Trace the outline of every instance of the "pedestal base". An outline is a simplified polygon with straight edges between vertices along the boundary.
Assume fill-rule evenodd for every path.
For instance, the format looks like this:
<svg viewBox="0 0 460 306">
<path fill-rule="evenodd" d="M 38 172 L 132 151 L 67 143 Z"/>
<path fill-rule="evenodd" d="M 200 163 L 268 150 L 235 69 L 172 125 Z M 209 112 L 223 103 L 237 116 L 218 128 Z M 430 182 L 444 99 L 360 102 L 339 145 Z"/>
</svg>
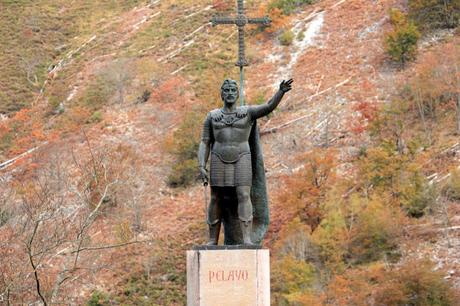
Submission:
<svg viewBox="0 0 460 306">
<path fill-rule="evenodd" d="M 270 306 L 270 281 L 269 258 L 269 250 L 256 247 L 232 246 L 216 246 L 210 247 L 204 246 L 202 247 L 197 247 L 193 250 L 187 251 L 187 306 L 213 306 L 217 305 L 222 306 L 253 306 Z"/>
</svg>

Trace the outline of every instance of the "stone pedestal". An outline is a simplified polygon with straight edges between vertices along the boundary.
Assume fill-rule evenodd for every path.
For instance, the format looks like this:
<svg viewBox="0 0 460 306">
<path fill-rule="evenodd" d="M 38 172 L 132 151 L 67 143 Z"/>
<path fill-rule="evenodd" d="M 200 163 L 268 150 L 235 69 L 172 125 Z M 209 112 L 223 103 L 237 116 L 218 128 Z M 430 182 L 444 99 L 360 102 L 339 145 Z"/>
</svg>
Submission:
<svg viewBox="0 0 460 306">
<path fill-rule="evenodd" d="M 270 306 L 270 281 L 269 258 L 269 250 L 258 247 L 230 246 L 201 246 L 187 252 L 187 305 L 190 306 L 243 306 Z"/>
</svg>

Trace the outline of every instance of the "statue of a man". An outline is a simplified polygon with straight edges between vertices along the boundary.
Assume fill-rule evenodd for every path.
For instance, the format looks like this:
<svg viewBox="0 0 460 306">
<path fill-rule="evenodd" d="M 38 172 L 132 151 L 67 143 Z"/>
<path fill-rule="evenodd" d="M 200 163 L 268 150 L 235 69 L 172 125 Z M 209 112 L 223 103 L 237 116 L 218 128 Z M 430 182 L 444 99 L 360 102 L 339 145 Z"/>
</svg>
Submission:
<svg viewBox="0 0 460 306">
<path fill-rule="evenodd" d="M 245 106 L 237 107 L 236 103 L 239 97 L 237 81 L 227 79 L 223 83 L 221 89 L 221 97 L 224 103 L 223 108 L 214 110 L 208 113 L 203 126 L 202 137 L 198 152 L 199 166 L 204 185 L 211 184 L 211 197 L 208 211 L 207 222 L 209 226 L 210 239 L 207 245 L 217 245 L 222 220 L 226 226 L 223 214 L 225 207 L 223 207 L 224 199 L 231 192 L 236 191 L 237 207 L 237 215 L 240 227 L 243 244 L 248 245 L 252 244 L 253 210 L 252 196 L 258 193 L 250 188 L 258 183 L 266 193 L 263 163 L 258 162 L 255 155 L 261 156 L 261 151 L 253 152 L 254 140 L 250 139 L 255 137 L 258 146 L 258 133 L 256 125 L 256 119 L 268 115 L 277 107 L 286 92 L 290 91 L 293 80 L 282 81 L 277 92 L 266 104 L 254 106 Z M 262 182 L 253 182 L 253 179 L 259 180 L 255 174 L 257 168 L 262 164 Z M 209 179 L 206 165 L 211 154 Z M 268 207 L 267 209 L 267 224 L 268 226 Z M 226 228 L 226 244 L 228 231 Z"/>
</svg>

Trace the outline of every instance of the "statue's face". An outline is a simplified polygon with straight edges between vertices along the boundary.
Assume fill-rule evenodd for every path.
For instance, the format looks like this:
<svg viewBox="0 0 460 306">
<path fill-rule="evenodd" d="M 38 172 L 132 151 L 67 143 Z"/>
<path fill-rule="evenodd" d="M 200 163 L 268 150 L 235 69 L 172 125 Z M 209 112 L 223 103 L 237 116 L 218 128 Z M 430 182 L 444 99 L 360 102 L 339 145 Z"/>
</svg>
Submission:
<svg viewBox="0 0 460 306">
<path fill-rule="evenodd" d="M 228 104 L 232 104 L 236 102 L 239 96 L 239 94 L 237 86 L 229 84 L 230 85 L 225 85 L 221 90 L 221 96 L 224 103 Z"/>
</svg>

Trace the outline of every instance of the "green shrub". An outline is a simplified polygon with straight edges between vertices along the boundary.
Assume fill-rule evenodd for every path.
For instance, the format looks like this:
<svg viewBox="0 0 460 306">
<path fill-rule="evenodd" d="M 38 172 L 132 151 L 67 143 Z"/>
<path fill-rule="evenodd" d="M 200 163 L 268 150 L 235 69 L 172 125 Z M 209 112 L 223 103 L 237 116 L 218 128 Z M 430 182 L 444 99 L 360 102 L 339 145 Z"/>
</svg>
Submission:
<svg viewBox="0 0 460 306">
<path fill-rule="evenodd" d="M 188 159 L 182 162 L 178 162 L 173 166 L 167 181 L 168 185 L 175 188 L 180 187 L 186 187 L 192 185 L 198 176 L 198 163 L 196 159 Z"/>
<path fill-rule="evenodd" d="M 366 264 L 386 258 L 393 261 L 399 258 L 398 245 L 400 234 L 400 226 L 404 217 L 399 208 L 386 204 L 382 198 L 369 199 L 353 193 L 348 200 L 338 199 L 336 195 L 330 195 L 324 206 L 325 216 L 316 230 L 312 233 L 312 240 L 319 249 L 321 259 L 327 269 L 336 273 L 346 270 L 346 266 Z"/>
<path fill-rule="evenodd" d="M 355 203 L 350 205 L 358 206 L 356 215 L 351 217 L 350 223 L 351 227 L 350 236 L 350 243 L 346 257 L 347 262 L 354 264 L 364 264 L 380 260 L 384 258 L 395 260 L 399 258 L 398 247 L 398 239 L 400 235 L 400 230 L 398 224 L 400 223 L 401 215 L 400 210 L 384 204 L 379 200 L 374 200 L 363 207 L 359 208 L 365 200 L 354 198 Z"/>
<path fill-rule="evenodd" d="M 454 28 L 458 26 L 460 22 L 460 0 L 409 0 L 409 14 L 411 18 L 415 20 L 418 26 L 422 29 L 426 30 L 438 28 Z"/>
<path fill-rule="evenodd" d="M 430 209 L 436 198 L 437 194 L 436 188 L 429 185 L 421 170 L 414 153 L 399 153 L 395 141 L 385 140 L 377 147 L 371 148 L 366 151 L 366 155 L 360 159 L 359 172 L 365 186 L 370 186 L 378 193 L 388 193 L 391 197 L 391 201 L 397 205 L 401 206 L 408 216 L 418 218 L 422 216 Z M 416 145 L 410 145 L 408 151 L 415 151 Z M 408 143 L 413 144 L 413 142 Z"/>
<path fill-rule="evenodd" d="M 90 83 L 83 96 L 81 101 L 85 107 L 87 107 L 94 111 L 98 110 L 108 103 L 110 97 L 112 96 L 115 89 L 114 85 L 105 78 L 99 75 L 94 82 Z"/>
<path fill-rule="evenodd" d="M 281 45 L 287 46 L 291 45 L 293 41 L 295 36 L 293 32 L 290 30 L 286 30 L 278 38 Z"/>
<path fill-rule="evenodd" d="M 400 11 L 394 8 L 390 13 L 391 22 L 393 25 L 393 30 L 387 34 L 385 40 L 387 52 L 393 61 L 397 62 L 403 65 L 408 61 L 415 59 L 417 47 L 417 42 L 420 37 L 420 34 L 415 24 L 411 21 Z"/>
<path fill-rule="evenodd" d="M 96 290 L 96 291 L 93 292 L 90 298 L 87 302 L 86 305 L 89 306 L 103 306 L 110 305 L 110 302 L 108 297 L 107 294 L 104 293 Z"/>
<path fill-rule="evenodd" d="M 423 174 L 418 171 L 408 171 L 402 174 L 403 178 L 399 189 L 400 191 L 400 199 L 402 208 L 403 208 L 408 216 L 416 218 L 419 218 L 426 214 L 432 206 L 435 201 L 437 196 L 435 187 L 429 185 Z"/>
<path fill-rule="evenodd" d="M 8 220 L 9 220 L 11 216 L 10 212 L 5 209 L 0 207 L 0 227 L 1 227 L 6 224 Z"/>
<path fill-rule="evenodd" d="M 98 110 L 98 111 L 93 112 L 93 114 L 88 118 L 87 123 L 97 123 L 102 121 L 103 117 L 102 112 Z"/>
<path fill-rule="evenodd" d="M 61 101 L 58 97 L 54 96 L 50 96 L 48 99 L 48 103 L 51 109 L 53 110 L 57 109 L 61 102 Z"/>
<path fill-rule="evenodd" d="M 443 195 L 447 196 L 449 199 L 458 201 L 459 199 L 460 201 L 460 170 L 457 169 L 452 172 L 451 171 L 451 175 L 448 180 L 447 184 L 443 187 L 442 191 Z"/>
<path fill-rule="evenodd" d="M 288 15 L 292 13 L 298 8 L 303 5 L 310 4 L 314 3 L 313 2 L 312 0 L 272 0 L 269 5 L 269 9 L 271 9 L 275 8 L 279 9 L 284 13 L 282 14 Z"/>
<path fill-rule="evenodd" d="M 13 143 L 14 132 L 8 132 L 1 135 L 0 136 L 0 154 L 8 151 L 11 147 Z"/>
<path fill-rule="evenodd" d="M 137 267 L 139 263 L 137 259 L 130 263 L 131 269 L 124 279 L 111 291 L 110 299 L 113 305 L 133 305 L 142 306 L 165 305 L 186 305 L 186 290 L 185 252 L 175 252 L 179 249 L 192 247 L 192 242 L 184 243 L 184 237 L 164 237 L 164 240 L 157 240 L 158 247 L 154 246 L 148 254 L 149 258 L 144 258 L 143 263 L 143 267 Z M 195 237 L 199 233 L 192 230 L 189 237 Z"/>
<path fill-rule="evenodd" d="M 167 182 L 171 187 L 186 187 L 191 185 L 198 176 L 198 168 L 197 153 L 199 146 L 202 122 L 206 117 L 194 112 L 192 112 L 187 115 L 179 129 L 174 132 L 168 149 L 175 157 L 175 163 L 172 167 L 171 173 L 168 177 Z"/>
<path fill-rule="evenodd" d="M 286 256 L 275 262 L 272 275 L 273 279 L 273 292 L 275 297 L 278 301 L 277 305 L 294 305 L 304 293 L 311 291 L 316 277 L 316 270 L 313 265 L 305 261 L 296 259 L 290 256 Z"/>
<path fill-rule="evenodd" d="M 305 32 L 303 31 L 301 31 L 297 34 L 296 39 L 299 41 L 303 41 L 305 37 Z"/>
<path fill-rule="evenodd" d="M 328 206 L 326 216 L 322 219 L 320 225 L 315 230 L 312 235 L 312 242 L 318 246 L 320 258 L 328 270 L 338 272 L 343 271 L 345 268 L 344 257 L 345 259 L 347 251 L 346 249 L 347 227 L 345 214 L 337 207 L 340 206 L 332 201 L 324 206 Z"/>
</svg>

